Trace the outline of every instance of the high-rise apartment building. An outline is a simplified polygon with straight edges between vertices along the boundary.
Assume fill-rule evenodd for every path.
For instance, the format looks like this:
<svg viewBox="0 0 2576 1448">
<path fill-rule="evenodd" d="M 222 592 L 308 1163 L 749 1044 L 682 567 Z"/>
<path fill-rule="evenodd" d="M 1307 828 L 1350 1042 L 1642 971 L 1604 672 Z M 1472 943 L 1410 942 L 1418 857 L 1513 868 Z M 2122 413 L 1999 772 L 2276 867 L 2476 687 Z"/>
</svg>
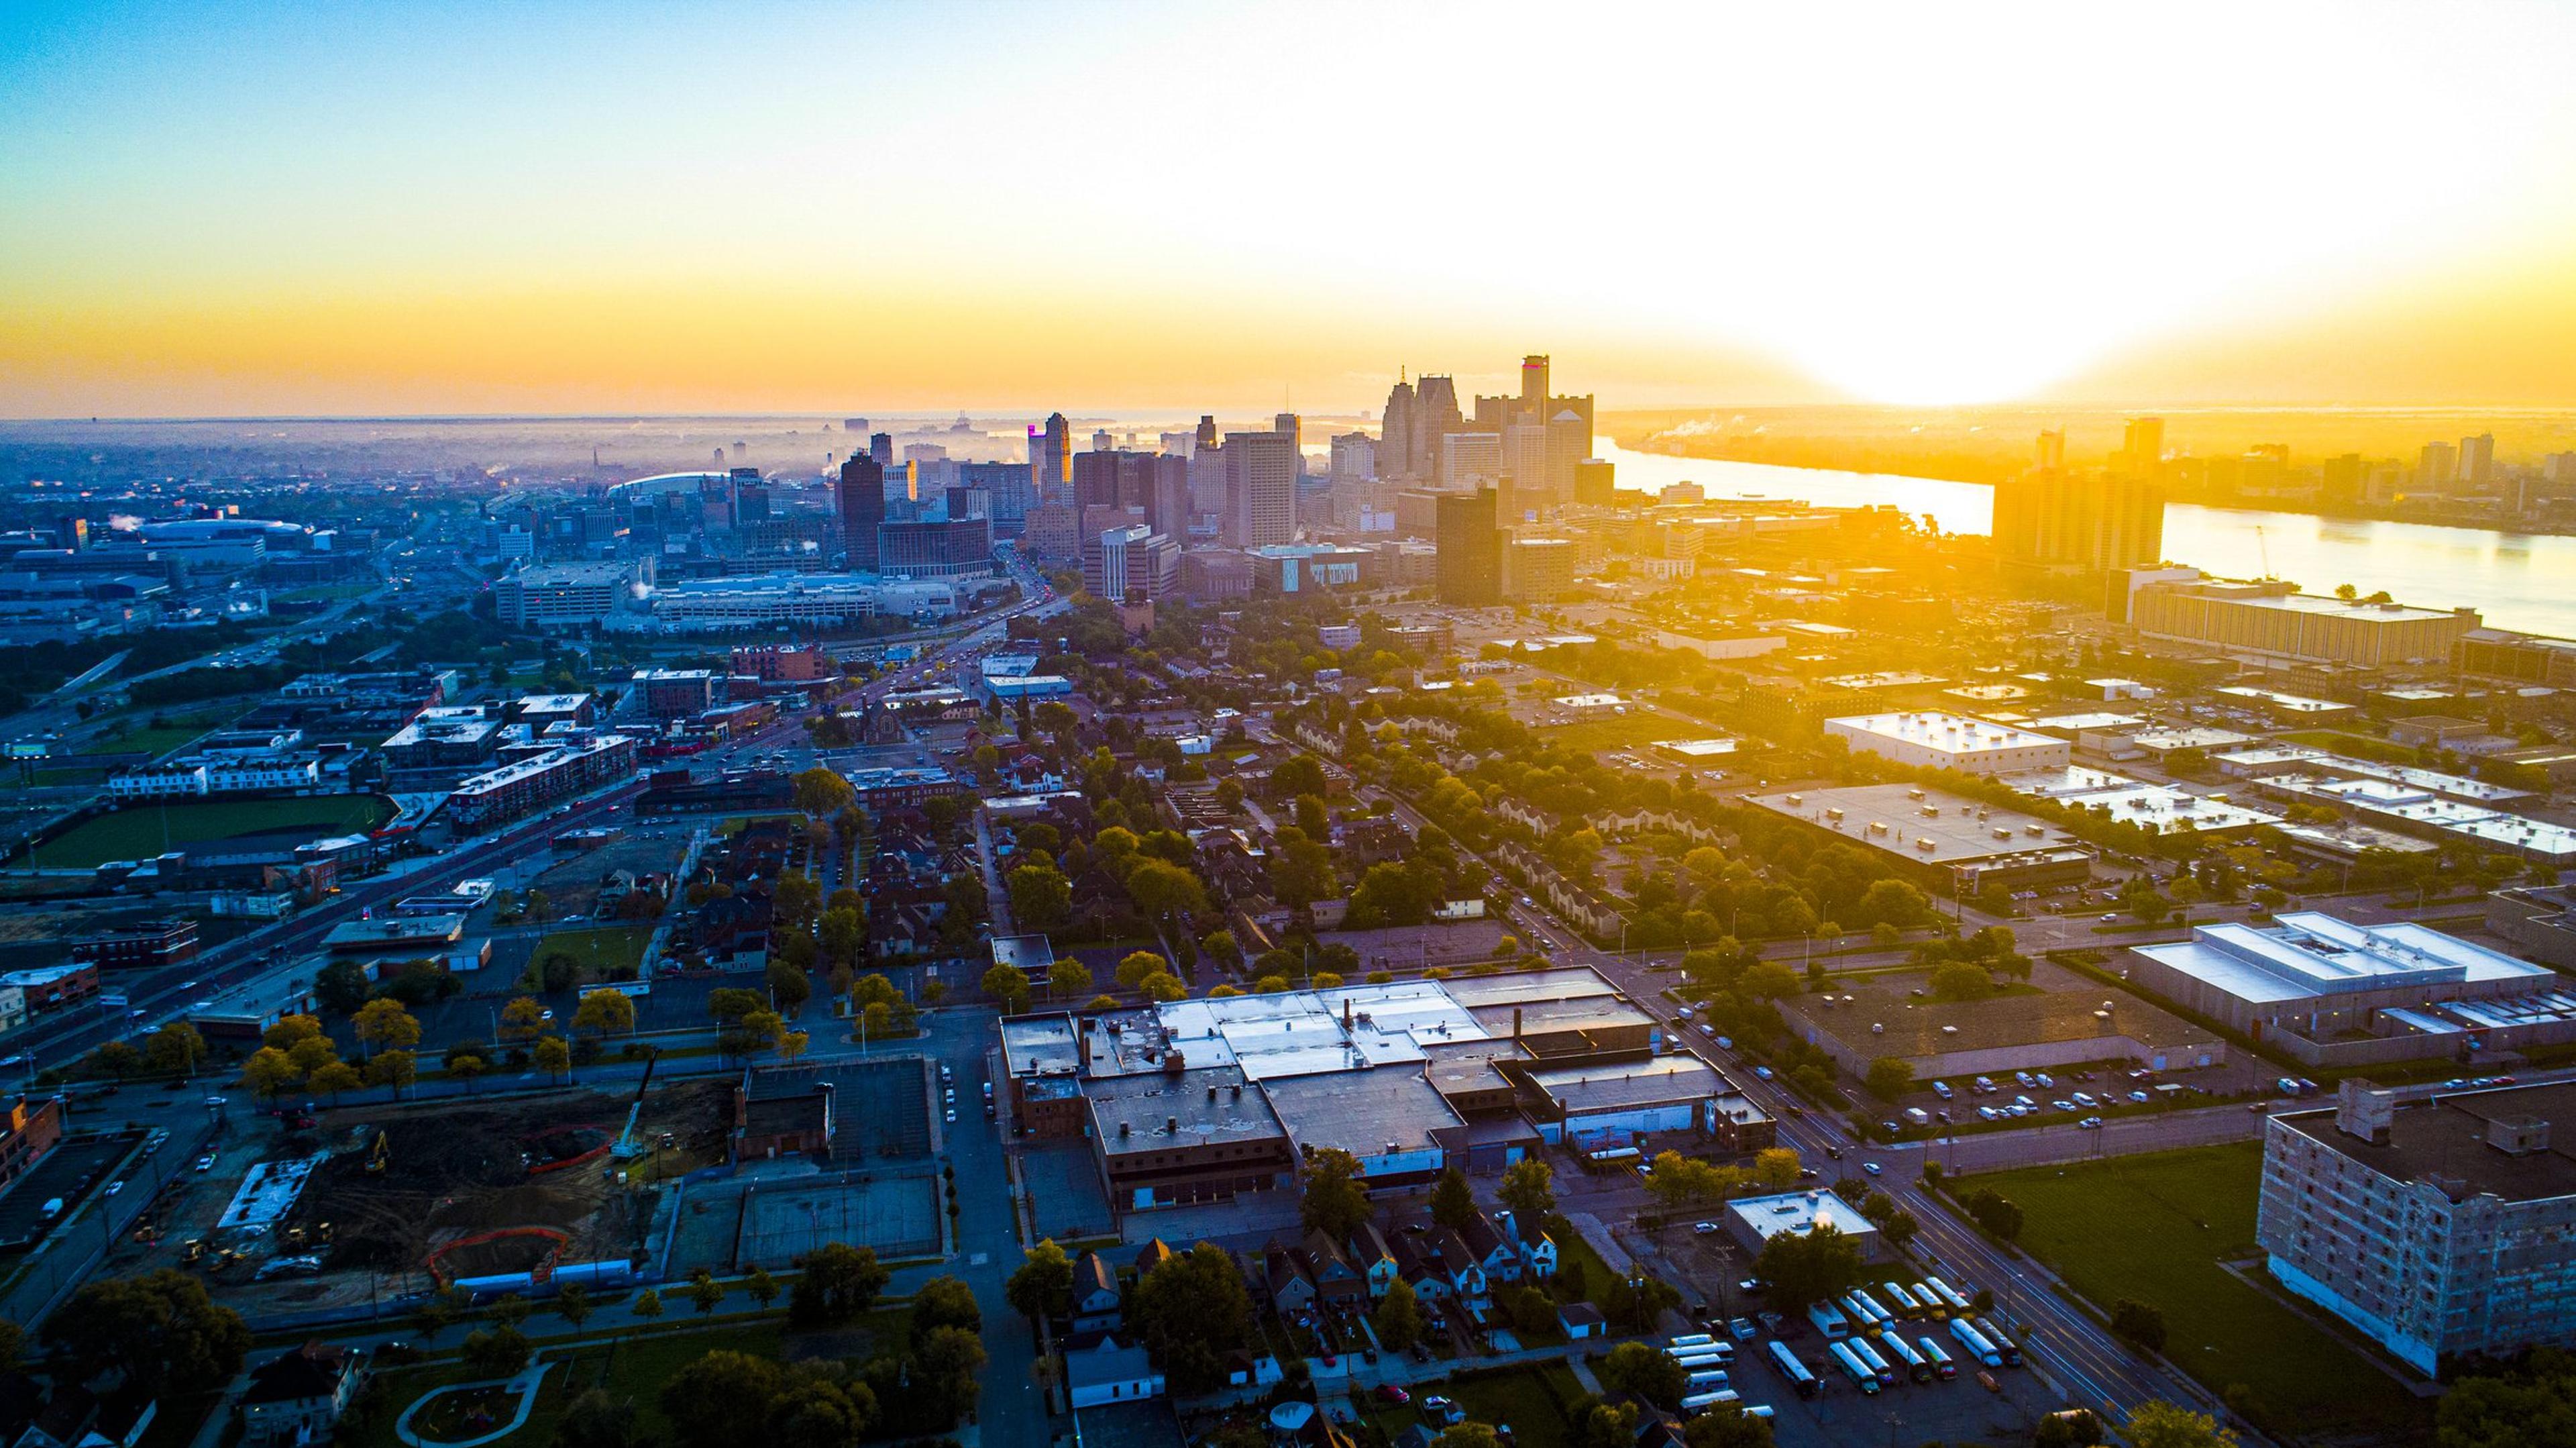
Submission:
<svg viewBox="0 0 2576 1448">
<path fill-rule="evenodd" d="M 854 571 L 877 572 L 880 565 L 878 530 L 885 517 L 884 467 L 875 457 L 855 454 L 841 466 L 837 505 L 847 567 Z"/>
<path fill-rule="evenodd" d="M 1993 536 L 1998 560 L 2010 565 L 2102 570 L 2151 564 L 2161 559 L 2165 496 L 2162 484 L 2138 475 L 2072 475 L 2061 471 L 2036 469 L 1994 487 Z"/>
<path fill-rule="evenodd" d="M 2162 472 L 2164 455 L 2164 420 L 2159 417 L 2140 417 L 2126 420 L 2123 447 L 2114 460 L 2115 470 L 2133 477 L 2154 478 Z"/>
<path fill-rule="evenodd" d="M 2576 1163 L 2553 1137 L 2558 1121 L 2576 1125 L 2576 1085 L 2563 1083 L 2438 1093 L 2416 1105 L 2347 1078 L 2333 1110 L 2286 1113 L 2267 1120 L 2256 1234 L 2275 1281 L 2337 1315 L 2428 1376 L 2465 1355 L 2507 1358 L 2533 1346 L 2576 1344 Z"/>
<path fill-rule="evenodd" d="M 1071 484 L 1071 454 L 1069 420 L 1060 412 L 1051 414 L 1042 425 L 1030 425 L 1028 432 L 1032 484 L 1040 501 L 1055 501 Z"/>
<path fill-rule="evenodd" d="M 1219 450 L 1225 464 L 1226 498 L 1226 541 L 1235 547 L 1248 548 L 1293 542 L 1296 532 L 1297 472 L 1293 438 L 1284 432 L 1229 432 Z"/>
<path fill-rule="evenodd" d="M 1283 411 L 1275 415 L 1273 431 L 1287 436 L 1295 459 L 1297 472 L 1301 477 L 1306 470 L 1302 446 L 1302 419 L 1298 414 Z"/>
<path fill-rule="evenodd" d="M 2418 489 L 2429 492 L 2442 492 L 2458 480 L 2458 451 L 2451 443 L 2436 441 L 2425 444 L 2420 455 L 2415 484 Z"/>
<path fill-rule="evenodd" d="M 1443 488 L 1489 487 L 1500 481 L 1505 474 L 1502 436 L 1491 432 L 1450 429 L 1441 434 L 1432 477 Z"/>
<path fill-rule="evenodd" d="M 2460 439 L 2456 476 L 2457 481 L 2473 489 L 2483 490 L 2492 482 L 2494 467 L 2494 438 L 2491 433 Z"/>
<path fill-rule="evenodd" d="M 1355 482 L 1373 480 L 1377 475 L 1377 440 L 1364 432 L 1355 431 L 1332 436 L 1330 444 L 1330 474 L 1336 482 Z"/>
<path fill-rule="evenodd" d="M 1435 587 L 1440 602 L 1474 606 L 1492 605 L 1500 600 L 1503 568 L 1501 534 L 1498 527 L 1496 492 L 1487 487 L 1468 492 L 1443 493 L 1437 496 Z"/>
</svg>

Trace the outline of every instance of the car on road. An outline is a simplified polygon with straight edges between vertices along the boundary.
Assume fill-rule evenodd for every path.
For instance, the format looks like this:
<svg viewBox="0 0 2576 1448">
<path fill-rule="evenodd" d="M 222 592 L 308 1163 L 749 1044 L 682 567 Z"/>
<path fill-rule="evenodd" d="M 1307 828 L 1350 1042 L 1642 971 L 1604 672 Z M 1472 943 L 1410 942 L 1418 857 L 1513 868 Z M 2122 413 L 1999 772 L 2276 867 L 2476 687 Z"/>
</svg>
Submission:
<svg viewBox="0 0 2576 1448">
<path fill-rule="evenodd" d="M 2145 1090 L 2133 1090 L 2128 1093 L 2128 1097 L 2132 1102 L 2142 1104 L 2149 1102 L 2151 1098 Z"/>
<path fill-rule="evenodd" d="M 117 1180 L 108 1184 L 103 1191 L 104 1196 L 112 1197 L 121 1191 L 126 1184 L 124 1180 Z"/>
<path fill-rule="evenodd" d="M 1843 1154 L 1840 1148 L 1829 1144 L 1825 1148 L 1825 1153 L 1830 1160 L 1841 1160 Z"/>
<path fill-rule="evenodd" d="M 207 1173 L 213 1171 L 218 1158 L 213 1154 L 209 1153 L 198 1158 L 194 1165 L 194 1170 L 199 1173 Z"/>
<path fill-rule="evenodd" d="M 1708 1235 L 1716 1233 L 1720 1230 L 1719 1224 L 1713 1221 L 1702 1220 L 1694 1223 L 1693 1230 L 1696 1235 Z"/>
<path fill-rule="evenodd" d="M 2080 1129 L 2100 1129 L 2104 1123 L 2104 1119 L 2098 1115 L 2081 1118 L 2075 1125 Z"/>
<path fill-rule="evenodd" d="M 1752 1340 L 1757 1334 L 1757 1326 L 1751 1318 L 1738 1317 L 1728 1322 L 1728 1332 L 1736 1339 L 1746 1341 Z"/>
<path fill-rule="evenodd" d="M 1757 1065 L 1754 1069 L 1756 1076 L 1761 1079 L 1767 1081 L 1774 1079 L 1774 1074 L 1769 1067 Z"/>
<path fill-rule="evenodd" d="M 1882 1167 L 1876 1161 L 1863 1161 L 1862 1166 L 1863 1171 L 1869 1176 L 1876 1177 L 1882 1174 Z"/>
</svg>

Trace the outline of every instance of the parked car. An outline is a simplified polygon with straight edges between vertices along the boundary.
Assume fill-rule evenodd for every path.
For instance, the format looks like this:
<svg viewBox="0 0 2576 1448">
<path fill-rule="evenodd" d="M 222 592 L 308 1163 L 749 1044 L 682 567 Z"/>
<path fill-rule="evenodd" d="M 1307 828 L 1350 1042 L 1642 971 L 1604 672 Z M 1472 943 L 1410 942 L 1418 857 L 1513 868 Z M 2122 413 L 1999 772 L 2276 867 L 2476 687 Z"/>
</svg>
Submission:
<svg viewBox="0 0 2576 1448">
<path fill-rule="evenodd" d="M 200 1157 L 194 1164 L 194 1170 L 199 1173 L 207 1173 L 212 1171 L 216 1165 L 217 1159 L 214 1154 L 209 1153 Z"/>
<path fill-rule="evenodd" d="M 1374 1391 L 1379 1400 L 1401 1406 L 1410 1402 L 1410 1394 L 1405 1388 L 1394 1384 L 1379 1384 Z"/>
</svg>

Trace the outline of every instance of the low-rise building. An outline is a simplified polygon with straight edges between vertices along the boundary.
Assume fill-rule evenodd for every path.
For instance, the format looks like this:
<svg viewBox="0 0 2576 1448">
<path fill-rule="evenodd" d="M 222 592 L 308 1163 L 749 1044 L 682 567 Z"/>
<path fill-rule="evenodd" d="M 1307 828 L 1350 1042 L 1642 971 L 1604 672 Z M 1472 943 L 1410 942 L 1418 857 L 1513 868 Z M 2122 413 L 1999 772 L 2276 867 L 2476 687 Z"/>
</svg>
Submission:
<svg viewBox="0 0 2576 1448">
<path fill-rule="evenodd" d="M 1932 711 L 1907 711 L 1825 719 L 1823 727 L 1828 737 L 1844 738 L 1855 752 L 1869 753 L 1911 766 L 1954 770 L 1974 774 L 1997 774 L 2067 765 L 2072 749 L 2067 740 L 1955 714 Z"/>
<path fill-rule="evenodd" d="M 453 828 L 475 833 L 523 816 L 554 801 L 574 796 L 634 773 L 637 742 L 624 735 L 608 734 L 567 741 L 542 753 L 463 780 L 449 796 L 444 814 Z"/>
<path fill-rule="evenodd" d="M 363 1359 L 353 1349 L 314 1342 L 253 1368 L 239 1403 L 244 1443 L 260 1448 L 270 1445 L 303 1445 L 327 1442 L 363 1381 Z"/>
<path fill-rule="evenodd" d="M 1812 1190 L 1738 1198 L 1726 1204 L 1724 1224 L 1729 1234 L 1749 1256 L 1758 1258 L 1763 1247 L 1775 1236 L 1805 1236 L 1827 1226 L 1855 1242 L 1865 1263 L 1883 1258 L 1883 1240 L 1875 1224 L 1831 1191 Z"/>
<path fill-rule="evenodd" d="M 195 958 L 199 950 L 199 926 L 195 920 L 182 918 L 143 922 L 73 942 L 70 956 L 105 970 L 158 968 Z"/>
<path fill-rule="evenodd" d="M 1745 797 L 1745 803 L 1875 854 L 1927 888 L 1963 896 L 1992 888 L 2012 892 L 2086 883 L 2091 877 L 2092 853 L 2063 828 L 2047 820 L 1933 788 L 1890 784 L 1782 792 Z"/>
</svg>

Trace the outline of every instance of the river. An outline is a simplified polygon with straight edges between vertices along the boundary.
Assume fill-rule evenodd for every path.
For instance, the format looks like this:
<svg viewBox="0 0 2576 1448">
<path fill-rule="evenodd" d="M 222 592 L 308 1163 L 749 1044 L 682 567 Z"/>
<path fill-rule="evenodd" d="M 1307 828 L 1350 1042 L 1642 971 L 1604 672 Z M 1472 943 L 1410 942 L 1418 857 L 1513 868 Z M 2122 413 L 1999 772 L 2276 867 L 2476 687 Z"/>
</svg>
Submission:
<svg viewBox="0 0 2576 1448">
<path fill-rule="evenodd" d="M 2365 594 L 2384 590 L 2403 603 L 2432 608 L 2472 607 L 2492 626 L 2576 638 L 2576 537 L 2174 504 L 2165 509 L 2165 557 L 2225 577 L 2281 576 L 2320 594 L 2348 582 Z M 1672 482 L 1697 481 L 1713 497 L 1738 496 L 1805 501 L 1828 506 L 1894 505 L 1952 532 L 1985 533 L 1991 530 L 1992 491 L 1981 485 L 1887 475 L 1669 456 L 1623 449 L 1602 437 L 1594 455 L 1616 463 L 1619 487 L 1653 492 Z"/>
</svg>

